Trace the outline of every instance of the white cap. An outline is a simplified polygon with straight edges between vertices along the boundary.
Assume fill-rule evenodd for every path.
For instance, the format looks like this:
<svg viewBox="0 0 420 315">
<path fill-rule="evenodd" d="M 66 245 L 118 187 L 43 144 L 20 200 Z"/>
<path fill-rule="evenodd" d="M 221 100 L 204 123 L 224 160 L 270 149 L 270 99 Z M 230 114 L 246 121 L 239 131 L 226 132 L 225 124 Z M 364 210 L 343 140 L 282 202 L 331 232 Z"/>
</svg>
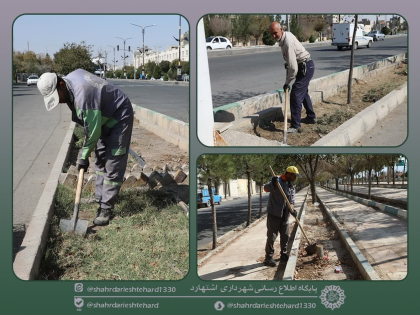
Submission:
<svg viewBox="0 0 420 315">
<path fill-rule="evenodd" d="M 51 111 L 54 108 L 59 104 L 59 97 L 57 89 L 57 75 L 54 73 L 43 73 L 37 82 L 37 86 L 39 90 L 44 97 L 44 100 L 47 111 Z"/>
</svg>

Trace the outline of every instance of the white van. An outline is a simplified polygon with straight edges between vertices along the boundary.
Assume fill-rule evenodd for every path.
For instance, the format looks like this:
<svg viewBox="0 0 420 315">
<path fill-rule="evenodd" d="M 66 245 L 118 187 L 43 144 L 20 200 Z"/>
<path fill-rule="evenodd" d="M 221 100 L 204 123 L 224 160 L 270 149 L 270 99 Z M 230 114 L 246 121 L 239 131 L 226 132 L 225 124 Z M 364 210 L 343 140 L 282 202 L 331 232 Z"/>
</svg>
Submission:
<svg viewBox="0 0 420 315">
<path fill-rule="evenodd" d="M 344 23 L 338 24 L 333 24 L 332 45 L 337 46 L 337 49 L 340 50 L 344 47 L 350 48 L 352 45 L 352 39 L 354 27 L 354 23 Z M 359 46 L 367 46 L 367 48 L 370 48 L 373 42 L 373 38 L 368 36 L 364 36 L 362 27 L 358 25 L 356 33 L 355 45 L 354 49 L 358 49 Z"/>
</svg>

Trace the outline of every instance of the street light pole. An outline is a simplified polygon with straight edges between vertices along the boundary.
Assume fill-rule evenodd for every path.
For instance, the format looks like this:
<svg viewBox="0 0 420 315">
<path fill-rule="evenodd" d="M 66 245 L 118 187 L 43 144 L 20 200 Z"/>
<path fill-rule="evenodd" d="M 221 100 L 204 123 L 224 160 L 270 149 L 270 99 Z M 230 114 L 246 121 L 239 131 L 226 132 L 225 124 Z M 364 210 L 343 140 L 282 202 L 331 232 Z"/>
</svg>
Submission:
<svg viewBox="0 0 420 315">
<path fill-rule="evenodd" d="M 125 50 L 126 41 L 129 39 L 131 39 L 135 37 L 126 38 L 126 39 L 119 37 L 115 37 L 122 40 L 123 40 L 124 49 L 123 52 L 124 50 L 123 56 L 124 54 L 123 59 L 123 68 L 124 78 L 126 78 L 125 65 L 125 60 L 128 56 L 126 57 L 125 53 L 126 49 Z"/>
<path fill-rule="evenodd" d="M 181 57 L 181 14 L 179 17 L 179 59 L 177 75 L 177 81 L 182 81 L 182 74 Z"/>
<path fill-rule="evenodd" d="M 145 30 L 148 27 L 156 26 L 156 24 L 145 26 L 144 27 L 133 23 L 129 23 L 132 25 L 142 28 L 143 44 L 143 48 L 142 52 L 143 56 L 142 75 L 142 78 L 144 78 L 145 74 L 144 62 L 145 50 L 144 42 Z"/>
<path fill-rule="evenodd" d="M 115 46 L 107 45 L 108 46 L 113 48 L 113 72 L 115 75 Z"/>
</svg>

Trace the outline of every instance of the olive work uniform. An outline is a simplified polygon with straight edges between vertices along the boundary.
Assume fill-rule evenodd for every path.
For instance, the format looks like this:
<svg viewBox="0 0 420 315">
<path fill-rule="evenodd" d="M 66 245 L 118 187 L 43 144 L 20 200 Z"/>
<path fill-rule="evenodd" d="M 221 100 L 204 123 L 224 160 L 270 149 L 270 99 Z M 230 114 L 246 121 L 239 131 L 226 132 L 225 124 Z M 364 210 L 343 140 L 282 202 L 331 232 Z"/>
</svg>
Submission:
<svg viewBox="0 0 420 315">
<path fill-rule="evenodd" d="M 308 90 L 309 84 L 314 74 L 315 68 L 314 62 L 311 60 L 310 55 L 294 35 L 290 32 L 284 32 L 279 42 L 280 47 L 286 64 L 287 74 L 285 84 L 290 85 L 291 81 L 296 79 L 291 90 L 290 97 L 291 125 L 292 128 L 300 128 L 301 115 L 302 109 L 302 102 L 306 111 L 307 117 L 314 120 L 316 117 Z"/>
<path fill-rule="evenodd" d="M 265 259 L 268 260 L 272 259 L 274 252 L 274 243 L 279 233 L 280 233 L 280 250 L 281 254 L 286 254 L 289 237 L 289 223 L 290 211 L 284 198 L 277 186 L 274 186 L 271 181 L 264 185 L 264 191 L 269 192 L 269 200 L 267 206 L 267 240 L 265 250 L 266 254 Z M 287 182 L 284 174 L 280 177 L 278 177 L 278 181 L 280 184 L 290 203 L 290 204 L 294 205 L 295 201 L 295 190 L 292 182 Z"/>
<path fill-rule="evenodd" d="M 70 95 L 70 102 L 69 107 L 72 112 L 72 120 L 84 127 L 86 137 L 81 152 L 80 159 L 88 160 L 93 150 L 95 150 L 96 159 L 95 161 L 96 183 L 95 195 L 102 209 L 113 210 L 123 179 L 126 168 L 133 125 L 134 114 L 132 104 L 126 95 L 114 85 L 82 69 L 78 69 L 63 77 Z"/>
</svg>

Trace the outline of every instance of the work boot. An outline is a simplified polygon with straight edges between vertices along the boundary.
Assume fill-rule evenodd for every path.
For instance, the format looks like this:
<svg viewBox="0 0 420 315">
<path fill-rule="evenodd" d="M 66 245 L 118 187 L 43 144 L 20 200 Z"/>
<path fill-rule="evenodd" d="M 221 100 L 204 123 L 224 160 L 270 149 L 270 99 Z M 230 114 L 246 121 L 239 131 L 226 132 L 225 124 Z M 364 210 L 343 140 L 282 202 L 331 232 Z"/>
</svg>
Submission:
<svg viewBox="0 0 420 315">
<path fill-rule="evenodd" d="M 274 259 L 272 258 L 266 258 L 263 263 L 263 264 L 267 266 L 274 267 L 276 266 L 276 263 Z"/>
<path fill-rule="evenodd" d="M 302 119 L 301 118 L 301 123 L 310 124 L 316 124 L 317 122 L 317 118 L 312 118 L 306 117 Z"/>
<path fill-rule="evenodd" d="M 289 258 L 289 256 L 287 254 L 283 253 L 282 255 L 281 253 L 280 260 L 282 261 L 286 261 L 287 262 Z"/>
<path fill-rule="evenodd" d="M 112 211 L 109 209 L 103 209 L 99 208 L 97 211 L 96 217 L 93 221 L 94 224 L 98 226 L 101 226 L 108 225 L 110 220 L 112 217 Z"/>
<path fill-rule="evenodd" d="M 299 133 L 301 132 L 301 128 L 296 128 L 290 127 L 289 129 L 288 127 L 287 133 Z"/>
</svg>

